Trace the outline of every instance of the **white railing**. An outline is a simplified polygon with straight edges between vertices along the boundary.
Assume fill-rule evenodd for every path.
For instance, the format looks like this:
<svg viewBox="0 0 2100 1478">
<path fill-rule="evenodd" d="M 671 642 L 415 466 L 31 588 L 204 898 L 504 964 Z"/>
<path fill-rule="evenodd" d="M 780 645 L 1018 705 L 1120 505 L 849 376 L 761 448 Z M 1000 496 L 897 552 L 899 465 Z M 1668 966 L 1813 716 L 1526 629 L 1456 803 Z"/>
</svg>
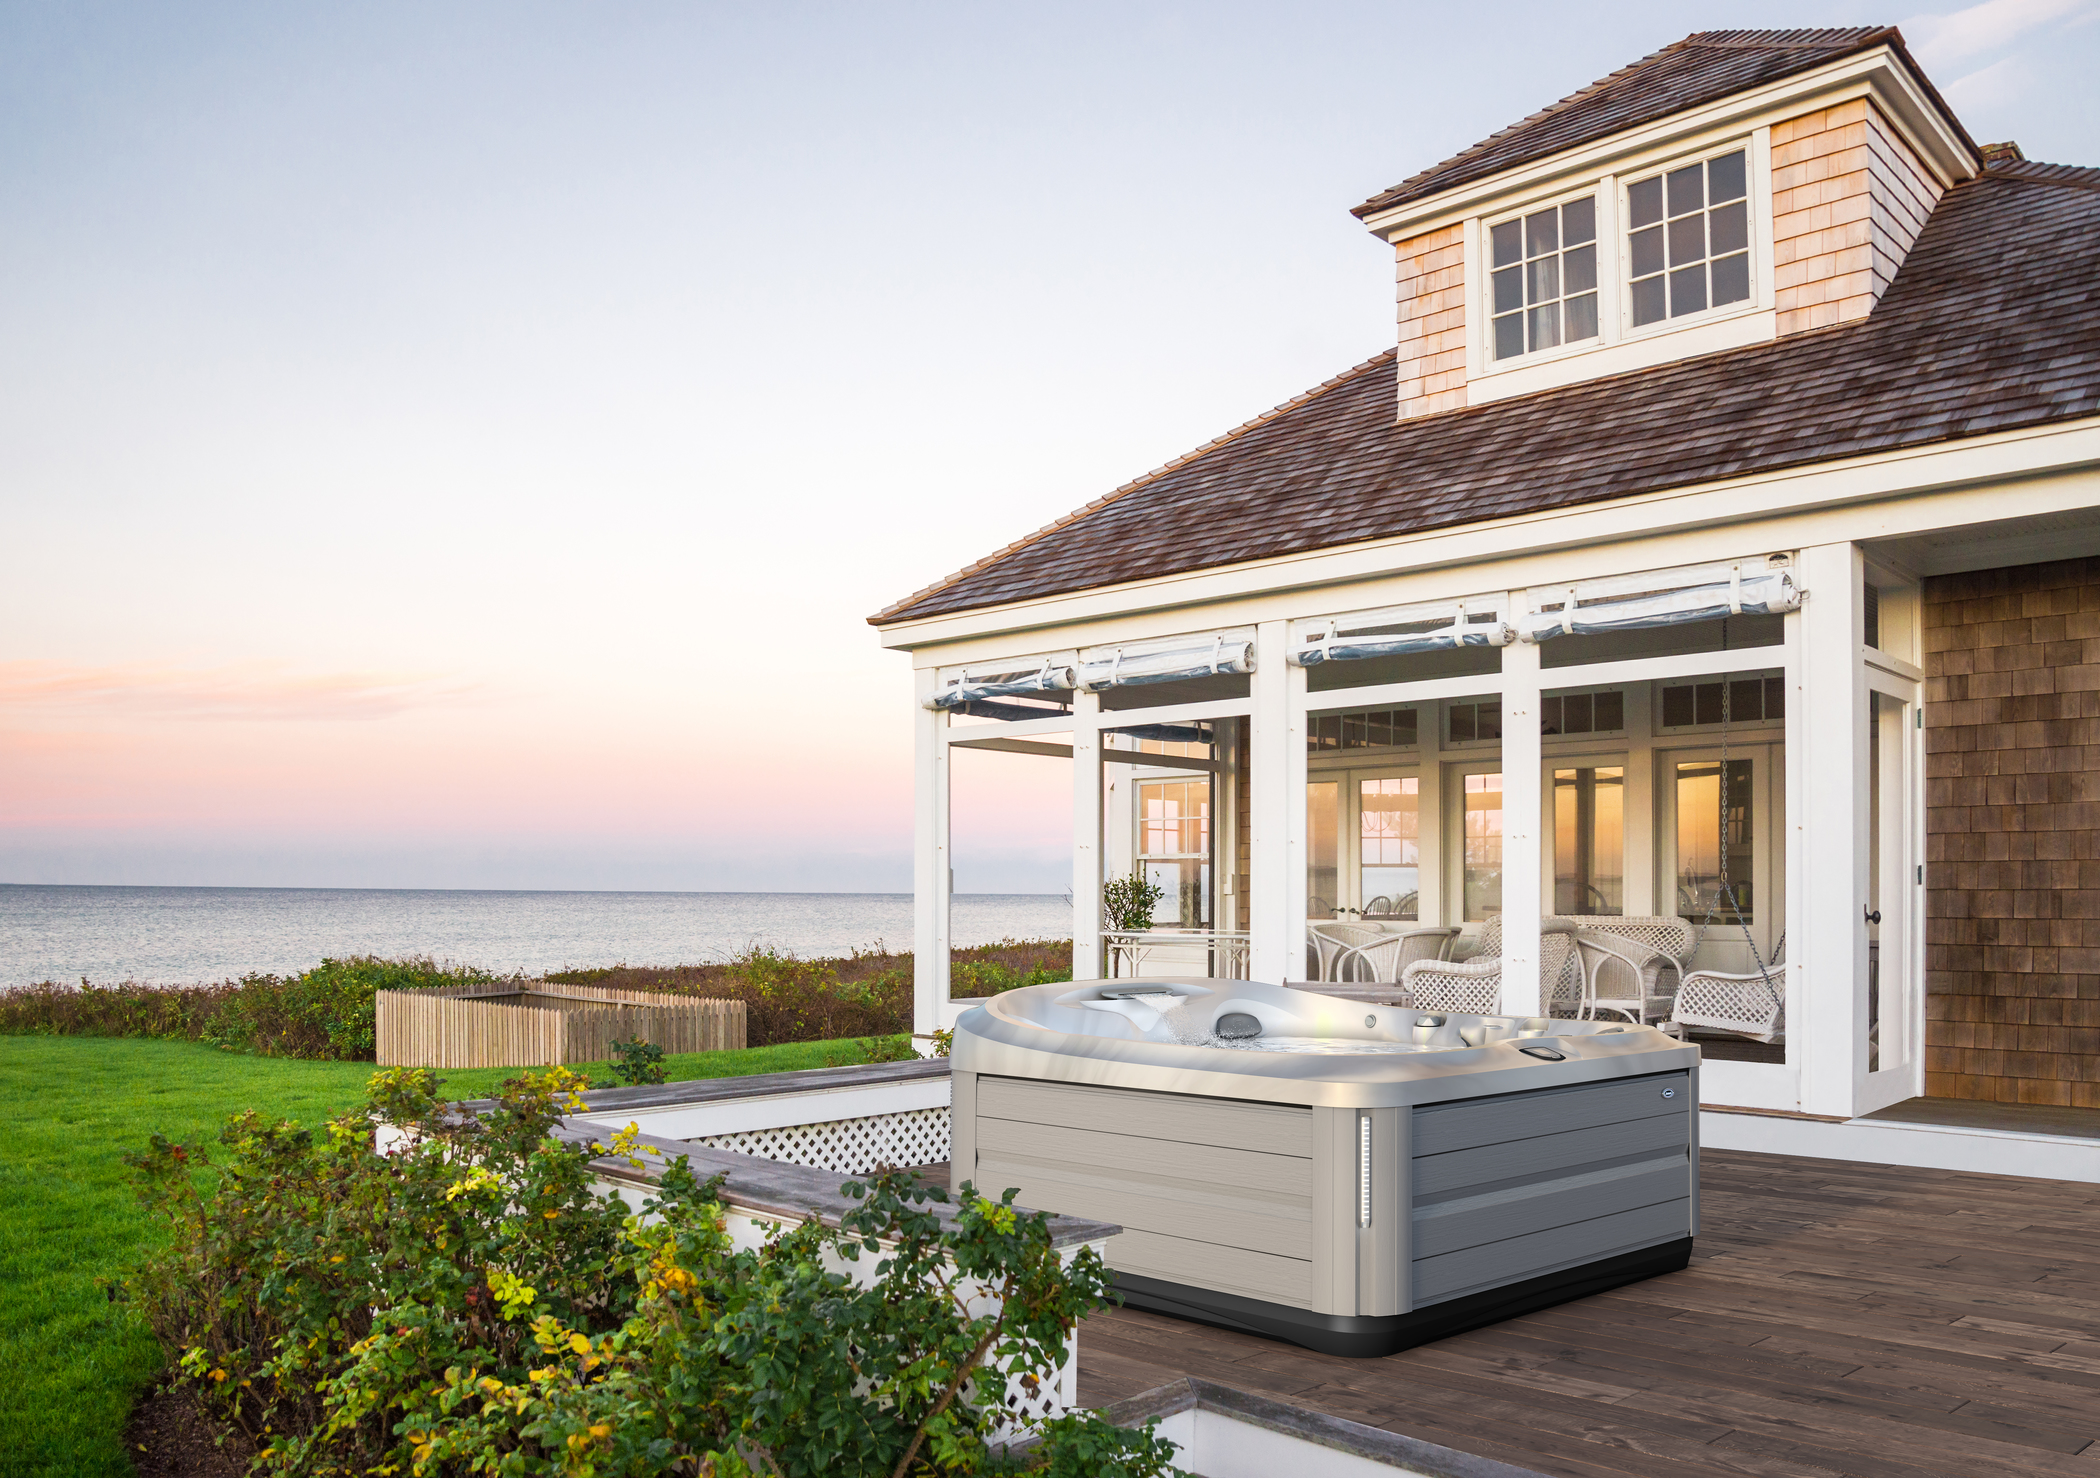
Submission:
<svg viewBox="0 0 2100 1478">
<path fill-rule="evenodd" d="M 1158 929 L 1137 931 L 1103 931 L 1108 978 L 1159 978 L 1186 976 L 1202 978 L 1249 979 L 1251 934 L 1241 931 L 1205 931 Z"/>
</svg>

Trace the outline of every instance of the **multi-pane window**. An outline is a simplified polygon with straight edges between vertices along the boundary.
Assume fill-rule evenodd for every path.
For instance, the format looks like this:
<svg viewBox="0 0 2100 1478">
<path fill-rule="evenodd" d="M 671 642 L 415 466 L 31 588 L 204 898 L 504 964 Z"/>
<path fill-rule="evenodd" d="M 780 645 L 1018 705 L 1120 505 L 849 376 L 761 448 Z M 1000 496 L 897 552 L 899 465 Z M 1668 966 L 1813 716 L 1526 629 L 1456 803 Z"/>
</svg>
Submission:
<svg viewBox="0 0 2100 1478">
<path fill-rule="evenodd" d="M 1419 783 L 1417 777 L 1386 777 L 1359 780 L 1359 850 L 1361 914 L 1366 917 L 1415 919 L 1418 911 L 1419 863 Z"/>
<path fill-rule="evenodd" d="M 1746 152 L 1741 149 L 1636 181 L 1627 187 L 1631 322 L 1637 327 L 1750 299 Z"/>
<path fill-rule="evenodd" d="M 1734 723 L 1764 722 L 1784 719 L 1785 685 L 1780 677 L 1717 680 L 1680 685 L 1665 685 L 1662 690 L 1662 726 L 1669 729 Z"/>
<path fill-rule="evenodd" d="M 1586 197 L 1493 225 L 1490 230 L 1492 311 L 1494 358 L 1499 360 L 1596 337 L 1598 331 L 1595 197 Z"/>
<path fill-rule="evenodd" d="M 1617 689 L 1597 692 L 1544 696 L 1541 701 L 1542 733 L 1546 735 L 1572 735 L 1613 732 L 1624 729 L 1624 694 Z"/>
<path fill-rule="evenodd" d="M 1138 787 L 1139 813 L 1138 862 L 1145 876 L 1163 890 L 1153 916 L 1153 923 L 1207 929 L 1210 920 L 1209 879 L 1211 801 L 1209 780 L 1142 781 Z"/>
<path fill-rule="evenodd" d="M 1501 700 L 1497 698 L 1474 702 L 1452 703 L 1448 710 L 1449 742 L 1499 741 L 1502 736 Z"/>
<path fill-rule="evenodd" d="M 1307 725 L 1307 750 L 1312 753 L 1414 746 L 1417 742 L 1417 714 L 1413 708 L 1311 716 Z"/>
</svg>

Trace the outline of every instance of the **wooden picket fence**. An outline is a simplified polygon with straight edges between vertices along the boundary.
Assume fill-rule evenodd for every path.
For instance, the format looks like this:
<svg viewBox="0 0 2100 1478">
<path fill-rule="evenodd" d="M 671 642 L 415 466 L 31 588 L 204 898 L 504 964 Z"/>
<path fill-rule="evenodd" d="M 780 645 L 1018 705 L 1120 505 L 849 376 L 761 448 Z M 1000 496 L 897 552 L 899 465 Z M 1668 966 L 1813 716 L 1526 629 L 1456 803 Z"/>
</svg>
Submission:
<svg viewBox="0 0 2100 1478">
<path fill-rule="evenodd" d="M 748 1044 L 745 1003 L 598 987 L 532 983 L 521 989 L 477 985 L 376 993 L 378 1065 L 452 1068 L 538 1066 L 608 1060 L 614 1040 L 646 1040 L 662 1047 L 667 1054 L 740 1049 Z"/>
</svg>

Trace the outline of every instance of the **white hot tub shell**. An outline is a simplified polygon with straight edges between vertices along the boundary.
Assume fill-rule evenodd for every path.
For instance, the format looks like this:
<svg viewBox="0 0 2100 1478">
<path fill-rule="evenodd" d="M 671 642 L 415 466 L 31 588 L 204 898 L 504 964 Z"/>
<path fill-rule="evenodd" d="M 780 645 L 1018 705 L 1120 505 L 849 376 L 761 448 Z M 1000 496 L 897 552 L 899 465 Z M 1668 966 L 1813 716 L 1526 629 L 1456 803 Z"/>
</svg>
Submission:
<svg viewBox="0 0 2100 1478">
<path fill-rule="evenodd" d="M 1106 1252 L 1128 1304 L 1263 1333 L 1338 1355 L 1376 1356 L 1686 1265 L 1697 1229 L 1697 1049 L 1650 1028 L 1603 1022 L 1470 1016 L 1371 1006 L 1275 985 L 1227 979 L 1053 984 L 1006 992 L 963 1014 L 953 1036 L 953 1179 L 994 1195 L 1013 1186 L 1026 1206 L 1122 1225 Z"/>
</svg>

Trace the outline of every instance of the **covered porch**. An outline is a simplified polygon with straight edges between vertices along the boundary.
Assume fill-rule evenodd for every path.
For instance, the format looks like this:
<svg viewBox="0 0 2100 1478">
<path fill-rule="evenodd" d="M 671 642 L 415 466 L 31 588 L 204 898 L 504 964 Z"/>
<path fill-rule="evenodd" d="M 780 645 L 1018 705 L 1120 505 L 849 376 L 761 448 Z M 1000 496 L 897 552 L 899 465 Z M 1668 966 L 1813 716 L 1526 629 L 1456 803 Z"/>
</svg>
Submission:
<svg viewBox="0 0 2100 1478">
<path fill-rule="evenodd" d="M 1392 999 L 1442 1010 L 1423 990 L 1423 964 L 1464 963 L 1487 978 L 1485 1008 L 1520 1017 L 1606 1011 L 1675 1028 L 1704 1047 L 1706 1104 L 1802 1120 L 1849 1122 L 1932 1094 L 2100 1112 L 2086 976 L 2037 981 L 2043 956 L 1988 947 L 2032 935 L 2082 949 L 2083 923 L 2020 924 L 2014 914 L 2081 907 L 2042 886 L 2015 900 L 1986 855 L 1958 873 L 1958 854 L 2016 850 L 2023 821 L 1995 812 L 1995 833 L 1949 802 L 1991 784 L 1981 753 L 2013 732 L 1983 734 L 1979 693 L 2072 676 L 1975 676 L 1983 626 L 2002 650 L 2008 601 L 2045 622 L 2062 666 L 2083 603 L 2100 612 L 2100 576 L 1940 569 L 2025 538 L 2016 521 L 1916 536 L 1746 551 L 1740 532 L 1716 531 L 1243 598 L 1209 612 L 1249 619 L 1198 625 L 1188 610 L 1133 611 L 1066 626 L 1067 647 L 988 641 L 922 657 L 918 675 L 918 1029 L 948 1025 L 964 1006 L 947 995 L 950 765 L 972 750 L 1070 766 L 1075 976 L 1219 976 L 1388 988 Z M 1648 999 L 1608 1001 L 1594 962 L 1555 940 L 1563 932 L 1684 941 Z M 1700 976 L 1732 978 L 1766 1019 L 1731 1022 L 1675 1009 L 1677 987 Z M 2045 1062 L 1983 1043 L 1992 1015 L 2044 1017 L 2057 1055 Z M 2004 1005 L 2019 969 L 2043 1007 Z M 2037 743 L 2069 749 L 2068 711 Z"/>
</svg>

